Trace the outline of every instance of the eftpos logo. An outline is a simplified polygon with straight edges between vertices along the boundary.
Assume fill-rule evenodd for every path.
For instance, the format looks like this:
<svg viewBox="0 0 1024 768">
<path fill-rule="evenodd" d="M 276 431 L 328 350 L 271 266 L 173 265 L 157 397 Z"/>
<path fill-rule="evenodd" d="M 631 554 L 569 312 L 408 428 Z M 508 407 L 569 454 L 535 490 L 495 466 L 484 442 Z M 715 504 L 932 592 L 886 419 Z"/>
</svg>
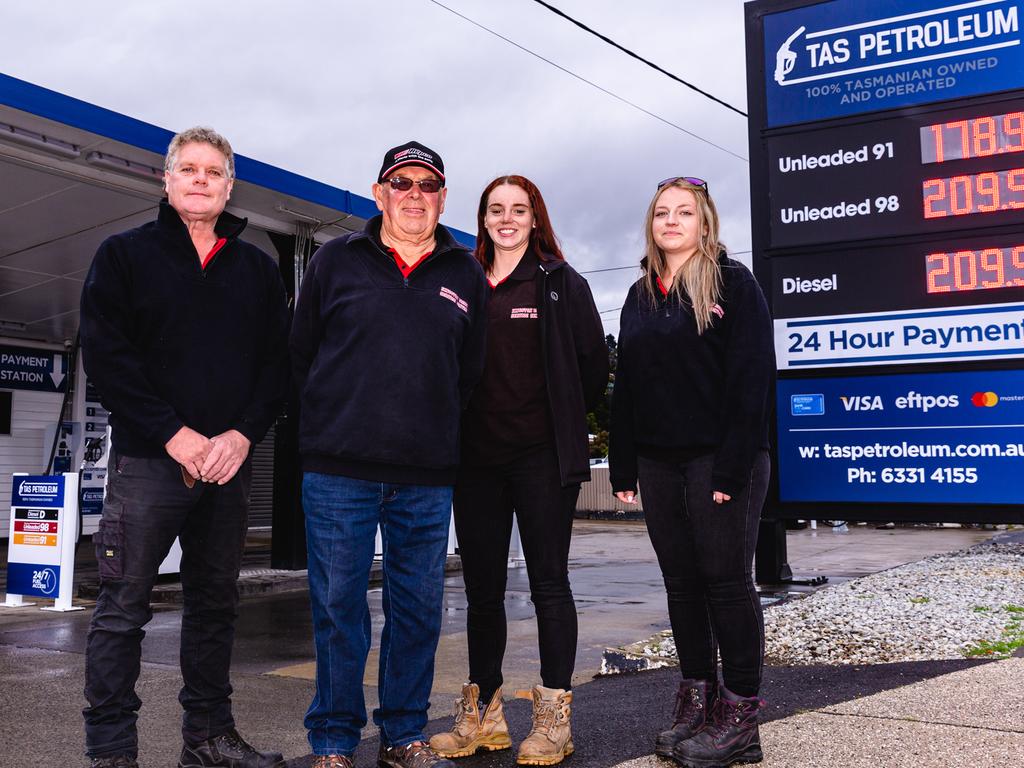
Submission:
<svg viewBox="0 0 1024 768">
<path fill-rule="evenodd" d="M 868 19 L 831 28 L 809 30 L 803 24 L 792 31 L 776 51 L 773 79 L 781 87 L 820 80 L 852 76 L 872 82 L 869 73 L 899 67 L 953 59 L 1021 45 L 1017 5 L 1010 0 L 982 0 L 981 2 L 959 3 L 881 19 Z M 958 69 L 951 64 L 935 74 L 955 75 Z"/>
</svg>

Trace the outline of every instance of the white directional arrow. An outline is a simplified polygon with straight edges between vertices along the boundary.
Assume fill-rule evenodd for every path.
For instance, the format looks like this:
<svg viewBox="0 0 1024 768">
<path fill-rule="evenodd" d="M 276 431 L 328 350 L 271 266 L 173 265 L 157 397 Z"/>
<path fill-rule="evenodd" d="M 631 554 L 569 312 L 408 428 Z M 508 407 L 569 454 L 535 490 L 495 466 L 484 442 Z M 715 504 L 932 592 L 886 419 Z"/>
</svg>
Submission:
<svg viewBox="0 0 1024 768">
<path fill-rule="evenodd" d="M 50 376 L 54 383 L 55 388 L 59 388 L 61 383 L 65 377 L 63 359 L 63 355 L 59 354 L 54 354 L 53 363 L 53 371 Z"/>
</svg>

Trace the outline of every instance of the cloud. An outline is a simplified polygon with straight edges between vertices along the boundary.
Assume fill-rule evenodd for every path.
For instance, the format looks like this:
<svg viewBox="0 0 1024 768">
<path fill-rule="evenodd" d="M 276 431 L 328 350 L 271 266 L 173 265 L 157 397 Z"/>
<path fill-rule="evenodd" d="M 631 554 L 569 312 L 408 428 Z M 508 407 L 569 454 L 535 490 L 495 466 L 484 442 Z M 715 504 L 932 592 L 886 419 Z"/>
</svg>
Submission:
<svg viewBox="0 0 1024 768">
<path fill-rule="evenodd" d="M 186 6 L 167 0 L 127 3 L 110 0 L 59 1 L 45 4 L 12 3 L 0 32 L 0 71 L 170 129 L 201 123 L 220 129 L 241 153 L 367 196 L 384 150 L 415 137 L 443 155 L 451 183 L 445 223 L 472 232 L 479 192 L 494 176 L 512 171 L 529 176 L 541 187 L 570 261 L 582 271 L 634 263 L 639 259 L 641 220 L 657 180 L 673 174 L 697 175 L 707 179 L 722 214 L 724 240 L 735 250 L 750 249 L 748 164 L 634 109 L 426 0 L 323 2 L 296 0 L 286 5 L 265 0 Z M 535 4 L 445 0 L 445 5 L 657 115 L 745 156 L 747 152 L 746 120 L 634 60 Z M 744 5 L 738 0 L 699 5 L 657 0 L 630 4 L 560 0 L 560 8 L 670 71 L 745 109 Z M 637 273 L 625 270 L 591 276 L 601 310 L 619 305 Z"/>
</svg>

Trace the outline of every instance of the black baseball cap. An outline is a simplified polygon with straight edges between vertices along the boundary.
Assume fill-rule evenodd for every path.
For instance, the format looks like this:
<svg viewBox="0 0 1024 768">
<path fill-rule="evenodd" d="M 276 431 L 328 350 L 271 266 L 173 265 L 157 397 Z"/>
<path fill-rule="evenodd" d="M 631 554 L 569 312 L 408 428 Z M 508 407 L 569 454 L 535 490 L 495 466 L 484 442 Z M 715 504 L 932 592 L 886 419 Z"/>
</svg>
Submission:
<svg viewBox="0 0 1024 768">
<path fill-rule="evenodd" d="M 386 153 L 378 176 L 378 183 L 382 182 L 386 177 L 399 168 L 411 165 L 421 166 L 432 171 L 444 182 L 444 165 L 440 156 L 432 150 L 418 142 L 412 141 L 391 149 Z"/>
</svg>

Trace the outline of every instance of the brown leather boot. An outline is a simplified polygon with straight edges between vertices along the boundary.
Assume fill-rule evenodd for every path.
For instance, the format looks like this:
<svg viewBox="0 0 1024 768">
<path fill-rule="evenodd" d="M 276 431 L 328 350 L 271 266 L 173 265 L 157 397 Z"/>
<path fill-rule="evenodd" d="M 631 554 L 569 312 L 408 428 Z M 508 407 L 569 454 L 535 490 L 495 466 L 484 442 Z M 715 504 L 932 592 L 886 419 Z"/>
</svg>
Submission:
<svg viewBox="0 0 1024 768">
<path fill-rule="evenodd" d="M 684 679 L 679 682 L 673 718 L 673 724 L 671 728 L 660 733 L 657 738 L 655 752 L 659 755 L 671 757 L 676 744 L 694 736 L 707 722 L 711 710 L 707 680 Z"/>
<path fill-rule="evenodd" d="M 500 686 L 495 692 L 481 716 L 478 703 L 479 687 L 474 683 L 468 683 L 463 686 L 461 698 L 455 701 L 455 724 L 451 731 L 434 735 L 430 740 L 430 747 L 438 754 L 446 758 L 455 758 L 469 756 L 481 749 L 491 751 L 511 748 L 511 743 L 508 728 L 503 712 L 502 693 Z"/>
<path fill-rule="evenodd" d="M 759 737 L 758 712 L 765 703 L 757 697 L 740 697 L 721 685 L 717 704 L 710 720 L 703 729 L 691 738 L 676 744 L 672 755 L 673 759 L 685 768 L 718 768 L 740 764 L 761 762 L 763 755 Z"/>
<path fill-rule="evenodd" d="M 537 685 L 530 691 L 516 691 L 516 697 L 532 699 L 533 705 L 533 717 L 531 731 L 518 748 L 517 763 L 521 765 L 552 765 L 560 762 L 574 751 L 570 725 L 572 692 L 561 689 L 552 689 Z"/>
</svg>

